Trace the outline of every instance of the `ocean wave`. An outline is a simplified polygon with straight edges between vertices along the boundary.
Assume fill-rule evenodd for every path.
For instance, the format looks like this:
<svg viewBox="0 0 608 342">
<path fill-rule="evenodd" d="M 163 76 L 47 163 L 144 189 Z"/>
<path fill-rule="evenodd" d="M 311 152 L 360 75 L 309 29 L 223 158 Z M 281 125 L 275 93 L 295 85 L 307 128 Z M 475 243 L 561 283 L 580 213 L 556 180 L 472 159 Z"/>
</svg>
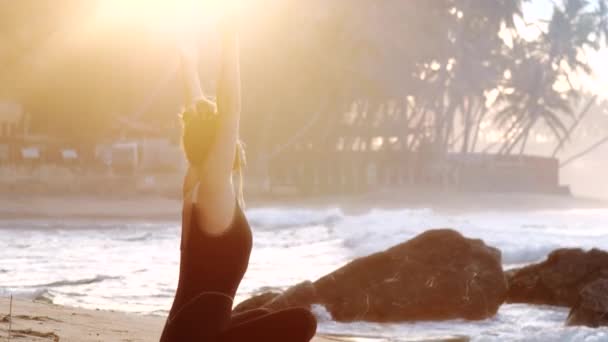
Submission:
<svg viewBox="0 0 608 342">
<path fill-rule="evenodd" d="M 247 211 L 248 222 L 257 230 L 275 230 L 289 228 L 294 228 L 317 225 L 331 226 L 343 219 L 344 215 L 340 209 L 313 210 L 305 209 L 266 208 L 252 209 Z"/>
<path fill-rule="evenodd" d="M 507 265 L 533 263 L 544 259 L 551 251 L 561 248 L 580 248 L 589 249 L 595 247 L 601 248 L 608 245 L 608 236 L 600 228 L 604 226 L 601 216 L 582 216 L 574 219 L 560 215 L 556 217 L 542 212 L 523 213 L 497 212 L 472 213 L 449 215 L 438 213 L 428 209 L 376 210 L 357 216 L 346 216 L 331 229 L 335 237 L 341 239 L 343 246 L 351 252 L 350 258 L 360 257 L 384 250 L 395 245 L 406 241 L 430 229 L 443 228 L 455 229 L 468 238 L 481 239 L 489 246 L 495 247 L 502 251 L 503 263 Z"/>
<path fill-rule="evenodd" d="M 263 286 L 254 290 L 250 295 L 253 296 L 260 295 L 269 292 L 281 292 L 286 289 L 280 287 L 274 286 Z"/>
<path fill-rule="evenodd" d="M 88 278 L 73 280 L 62 280 L 54 282 L 43 284 L 24 286 L 22 288 L 49 288 L 71 286 L 88 285 L 102 282 L 108 280 L 113 280 L 120 279 L 123 277 L 115 276 L 111 276 L 99 275 L 92 278 Z"/>
<path fill-rule="evenodd" d="M 160 310 L 156 310 L 147 312 L 144 313 L 147 315 L 154 316 L 158 316 L 165 317 L 169 314 L 169 310 L 165 310 L 161 309 Z"/>
<path fill-rule="evenodd" d="M 140 236 L 129 237 L 125 238 L 120 238 L 116 239 L 119 241 L 128 242 L 139 242 L 148 240 L 154 235 L 151 233 L 147 233 Z"/>
<path fill-rule="evenodd" d="M 383 324 L 367 322 L 340 323 L 332 320 L 330 314 L 321 306 L 313 306 L 313 311 L 319 320 L 319 333 L 353 335 L 370 337 L 372 341 L 403 341 L 403 336 L 408 336 L 407 340 L 439 340 L 443 337 L 469 337 L 472 342 L 500 342 L 504 341 L 531 342 L 555 341 L 560 342 L 578 341 L 601 342 L 608 340 L 608 330 L 579 327 L 564 327 L 563 322 L 567 319 L 568 309 L 547 306 L 519 305 L 504 304 L 495 317 L 481 321 L 474 321 L 454 320 L 438 322 L 431 321 L 410 323 L 387 323 Z"/>
<path fill-rule="evenodd" d="M 54 291 L 53 294 L 57 293 L 59 295 L 70 297 L 87 297 L 87 293 L 83 292 L 79 293 L 80 292 L 70 292 L 72 291 L 66 292 L 58 291 Z"/>
<path fill-rule="evenodd" d="M 553 251 L 561 247 L 558 245 L 549 244 L 544 246 L 540 245 L 532 246 L 504 246 L 501 248 L 503 265 L 517 265 L 528 264 L 542 261 Z"/>
<path fill-rule="evenodd" d="M 315 315 L 319 322 L 328 322 L 333 321 L 333 319 L 331 315 L 327 309 L 323 305 L 315 304 L 311 308 L 314 315 Z"/>
<path fill-rule="evenodd" d="M 9 297 L 11 296 L 15 298 L 29 300 L 37 301 L 41 301 L 47 303 L 52 303 L 54 296 L 47 288 L 35 289 L 26 289 L 0 288 L 0 297 Z"/>
<path fill-rule="evenodd" d="M 426 209 L 411 209 L 389 210 L 374 209 L 365 214 L 354 216 L 347 216 L 335 226 L 333 230 L 334 234 L 342 240 L 345 247 L 352 252 L 351 257 L 360 257 L 384 250 L 390 247 L 403 242 L 421 233 L 430 227 L 438 227 L 445 226 L 444 222 L 436 222 L 434 213 L 430 210 Z"/>
<path fill-rule="evenodd" d="M 141 296 L 137 298 L 143 298 L 144 300 L 148 298 L 152 298 L 159 299 L 157 298 L 164 299 L 172 299 L 175 297 L 174 292 L 174 291 L 170 294 L 164 294 L 162 293 L 154 294 L 147 296 Z M 130 298 L 134 298 L 136 297 L 132 297 Z M 111 298 L 113 298 L 112 296 Z"/>
</svg>

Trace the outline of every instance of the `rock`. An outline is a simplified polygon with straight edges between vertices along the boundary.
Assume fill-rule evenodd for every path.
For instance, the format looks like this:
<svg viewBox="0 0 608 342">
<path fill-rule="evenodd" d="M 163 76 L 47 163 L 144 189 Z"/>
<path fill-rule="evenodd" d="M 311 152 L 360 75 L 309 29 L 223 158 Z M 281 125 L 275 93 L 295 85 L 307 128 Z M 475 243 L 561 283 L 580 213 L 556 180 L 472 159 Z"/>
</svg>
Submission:
<svg viewBox="0 0 608 342">
<path fill-rule="evenodd" d="M 263 308 L 275 311 L 295 307 L 305 307 L 310 308 L 311 305 L 317 302 L 315 286 L 310 281 L 306 281 L 290 288 L 283 293 L 271 292 L 267 292 L 244 301 L 237 306 L 233 311 L 237 313 L 240 312 L 258 308 Z"/>
<path fill-rule="evenodd" d="M 290 288 L 279 296 L 274 298 L 262 307 L 274 310 L 280 310 L 292 307 L 305 307 L 310 308 L 311 305 L 318 302 L 317 293 L 314 284 L 309 281 L 306 281 Z"/>
<path fill-rule="evenodd" d="M 580 249 L 560 249 L 551 253 L 547 259 L 541 263 L 510 271 L 506 273 L 509 288 L 506 302 L 517 303 L 524 303 L 573 307 L 578 303 L 579 294 L 584 287 L 595 280 L 601 278 L 608 278 L 608 253 L 596 249 L 586 252 Z"/>
<path fill-rule="evenodd" d="M 502 268 L 500 250 L 487 246 L 480 240 L 466 239 L 458 232 L 446 229 L 428 231 L 413 239 L 383 252 L 358 259 L 319 280 L 315 284 L 320 303 L 324 305 L 336 321 L 354 321 L 359 320 L 379 322 L 395 322 L 402 321 L 464 319 L 474 320 L 483 319 L 493 316 L 505 299 L 507 289 Z"/>
<path fill-rule="evenodd" d="M 254 296 L 242 302 L 236 306 L 233 310 L 236 313 L 247 311 L 263 307 L 264 305 L 282 294 L 279 292 L 265 292 Z"/>
<path fill-rule="evenodd" d="M 567 324 L 569 326 L 586 326 L 594 328 L 602 326 L 608 326 L 608 278 L 604 279 L 598 279 L 585 286 L 580 292 L 579 301 L 572 309 L 568 317 Z"/>
<path fill-rule="evenodd" d="M 336 321 L 357 321 L 392 322 L 426 320 L 442 320 L 462 318 L 472 320 L 483 319 L 493 316 L 505 299 L 507 289 L 501 262 L 501 254 L 497 249 L 487 246 L 480 240 L 467 239 L 454 230 L 432 230 L 413 239 L 382 252 L 358 259 L 312 283 L 302 283 L 277 296 L 255 297 L 243 304 L 246 308 L 260 307 L 279 309 L 287 307 L 320 304 L 326 307 Z"/>
</svg>

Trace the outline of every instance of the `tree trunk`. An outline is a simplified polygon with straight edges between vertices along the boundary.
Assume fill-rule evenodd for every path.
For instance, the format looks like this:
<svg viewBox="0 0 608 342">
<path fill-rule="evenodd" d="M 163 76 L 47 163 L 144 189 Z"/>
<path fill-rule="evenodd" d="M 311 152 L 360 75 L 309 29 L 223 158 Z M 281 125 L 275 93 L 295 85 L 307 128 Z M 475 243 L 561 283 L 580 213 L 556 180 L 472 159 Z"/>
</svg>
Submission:
<svg viewBox="0 0 608 342">
<path fill-rule="evenodd" d="M 462 145 L 461 152 L 464 155 L 468 153 L 469 151 L 470 136 L 471 128 L 471 117 L 474 105 L 473 104 L 470 98 L 467 105 L 467 109 L 464 114 L 464 118 L 463 122 L 464 128 L 463 137 L 463 141 Z"/>
<path fill-rule="evenodd" d="M 408 142 L 410 134 L 411 134 L 410 121 L 413 117 L 413 113 L 412 109 L 407 100 L 403 100 L 400 105 L 399 114 L 399 122 L 404 126 L 399 137 L 402 150 L 402 153 L 406 153 L 408 149 Z"/>
<path fill-rule="evenodd" d="M 558 144 L 552 153 L 552 157 L 555 158 L 559 152 L 563 147 L 566 141 L 569 140 L 572 134 L 578 126 L 590 111 L 590 110 L 596 102 L 598 95 L 594 95 L 588 102 L 573 124 L 568 130 L 564 138 L 560 140 Z"/>
<path fill-rule="evenodd" d="M 526 132 L 523 134 L 525 134 L 524 139 L 522 142 L 519 154 L 521 157 L 524 153 L 527 145 L 528 139 L 529 141 L 530 131 L 529 127 Z"/>
<path fill-rule="evenodd" d="M 521 135 L 523 131 L 518 134 L 513 138 L 509 138 L 509 135 L 517 129 L 517 123 L 516 123 L 506 132 L 505 133 L 505 140 L 498 152 L 500 154 L 508 154 L 509 152 L 512 148 L 520 139 Z"/>
<path fill-rule="evenodd" d="M 560 164 L 560 168 L 562 168 L 589 154 L 608 142 L 608 136 L 599 141 L 588 148 L 579 153 L 576 154 Z"/>
<path fill-rule="evenodd" d="M 448 149 L 449 141 L 453 133 L 454 122 L 455 118 L 455 111 L 458 106 L 454 104 L 450 104 L 443 117 L 444 121 L 443 125 L 444 129 L 443 135 L 441 138 L 441 147 L 442 147 L 441 151 L 443 155 L 447 154 L 449 152 Z"/>
<path fill-rule="evenodd" d="M 270 191 L 270 166 L 271 156 L 270 156 L 272 147 L 271 144 L 270 134 L 273 128 L 274 119 L 279 107 L 278 102 L 273 105 L 271 109 L 267 111 L 265 117 L 259 130 L 257 141 L 257 155 L 256 162 L 254 166 L 254 172 L 261 178 L 264 191 Z"/>
<path fill-rule="evenodd" d="M 506 145 L 502 152 L 506 155 L 510 155 L 515 147 L 522 139 L 526 138 L 526 140 L 532 127 L 533 127 L 535 122 L 533 121 L 531 122 L 525 126 L 524 130 L 518 135 L 516 139 L 509 144 Z"/>
<path fill-rule="evenodd" d="M 411 140 L 406 142 L 407 149 L 410 151 L 415 151 L 416 144 L 419 142 L 421 136 L 424 136 L 423 127 L 425 123 L 426 119 L 426 111 L 423 109 L 419 111 L 418 115 L 418 119 L 414 126 L 413 133 L 413 135 L 415 135 Z"/>
<path fill-rule="evenodd" d="M 322 113 L 325 113 L 326 105 L 328 101 L 326 100 L 322 106 L 316 112 L 308 123 L 292 136 L 289 140 L 284 143 L 280 145 L 275 147 L 269 155 L 269 161 L 278 155 L 288 148 L 294 145 L 294 144 L 314 127 L 322 115 Z"/>
<path fill-rule="evenodd" d="M 475 130 L 472 143 L 471 146 L 471 152 L 475 153 L 477 146 L 478 140 L 480 133 L 481 128 L 480 127 L 487 114 L 487 110 L 485 110 L 485 106 L 482 105 L 480 108 L 480 111 L 475 124 Z"/>
</svg>

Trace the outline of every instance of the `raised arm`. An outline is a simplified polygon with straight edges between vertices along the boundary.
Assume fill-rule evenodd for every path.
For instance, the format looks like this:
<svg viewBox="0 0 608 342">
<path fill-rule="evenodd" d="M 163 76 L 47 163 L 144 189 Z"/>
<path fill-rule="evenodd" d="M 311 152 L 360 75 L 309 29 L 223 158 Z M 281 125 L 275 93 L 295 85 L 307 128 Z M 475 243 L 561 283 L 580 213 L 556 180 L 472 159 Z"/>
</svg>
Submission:
<svg viewBox="0 0 608 342">
<path fill-rule="evenodd" d="M 224 26 L 222 37 L 222 59 L 218 84 L 217 96 L 218 110 L 224 119 L 238 123 L 241 110 L 241 86 L 239 41 L 238 34 L 235 28 L 231 26 Z"/>
<path fill-rule="evenodd" d="M 209 181 L 208 186 L 224 186 L 226 181 L 231 180 L 237 142 L 239 134 L 239 126 L 241 107 L 241 87 L 238 34 L 235 28 L 225 26 L 222 33 L 222 46 L 221 63 L 218 81 L 217 90 L 218 124 L 216 139 L 211 148 L 203 169 L 202 181 Z"/>
<path fill-rule="evenodd" d="M 200 183 L 198 190 L 197 210 L 201 210 L 201 214 L 197 216 L 201 221 L 199 226 L 208 233 L 215 234 L 220 234 L 225 231 L 234 217 L 236 202 L 236 196 L 232 181 L 232 174 L 238 137 L 241 101 L 238 36 L 234 30 L 223 31 L 221 62 L 217 93 L 217 123 L 215 139 L 211 145 L 205 161 L 198 170 Z"/>
<path fill-rule="evenodd" d="M 196 101 L 200 100 L 204 98 L 204 94 L 202 90 L 200 79 L 196 63 L 197 59 L 194 52 L 186 50 L 186 48 L 182 47 L 180 52 L 181 72 L 184 92 L 184 96 L 186 107 L 189 107 L 195 105 Z"/>
<path fill-rule="evenodd" d="M 185 45 L 179 46 L 180 54 L 180 69 L 183 88 L 186 111 L 191 110 L 195 107 L 196 102 L 204 98 L 204 94 L 202 90 L 200 79 L 196 65 L 197 58 L 196 54 L 193 50 L 189 50 Z M 191 192 L 199 181 L 200 177 L 197 170 L 191 166 L 189 166 L 183 182 L 183 198 L 192 197 L 192 193 Z"/>
</svg>

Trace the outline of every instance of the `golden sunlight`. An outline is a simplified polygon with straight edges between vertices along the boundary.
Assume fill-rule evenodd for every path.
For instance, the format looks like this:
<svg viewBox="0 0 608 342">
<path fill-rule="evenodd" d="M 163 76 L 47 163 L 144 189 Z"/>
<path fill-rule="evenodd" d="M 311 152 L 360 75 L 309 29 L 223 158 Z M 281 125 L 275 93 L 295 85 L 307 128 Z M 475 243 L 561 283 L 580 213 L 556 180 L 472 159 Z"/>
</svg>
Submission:
<svg viewBox="0 0 608 342">
<path fill-rule="evenodd" d="M 133 25 L 137 27 L 154 31 L 160 34 L 174 35 L 188 33 L 195 33 L 210 27 L 215 23 L 227 12 L 235 10 L 239 2 L 235 0 L 224 1 L 220 0 L 104 0 L 98 5 L 96 18 L 98 24 L 110 26 L 117 25 Z"/>
</svg>

